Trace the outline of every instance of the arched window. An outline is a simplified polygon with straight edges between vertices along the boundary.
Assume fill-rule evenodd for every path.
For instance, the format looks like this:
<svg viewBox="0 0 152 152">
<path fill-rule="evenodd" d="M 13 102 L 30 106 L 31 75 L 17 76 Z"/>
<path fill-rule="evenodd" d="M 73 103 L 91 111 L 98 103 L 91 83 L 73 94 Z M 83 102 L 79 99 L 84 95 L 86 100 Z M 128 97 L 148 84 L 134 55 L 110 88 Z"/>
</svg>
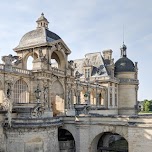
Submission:
<svg viewBox="0 0 152 152">
<path fill-rule="evenodd" d="M 25 81 L 24 81 L 20 79 L 20 80 L 17 81 L 14 86 L 14 102 L 17 103 L 28 103 L 29 102 L 29 98 L 28 87 Z"/>
<path fill-rule="evenodd" d="M 27 70 L 32 70 L 33 68 L 33 57 L 31 56 L 29 56 L 27 62 Z"/>
</svg>

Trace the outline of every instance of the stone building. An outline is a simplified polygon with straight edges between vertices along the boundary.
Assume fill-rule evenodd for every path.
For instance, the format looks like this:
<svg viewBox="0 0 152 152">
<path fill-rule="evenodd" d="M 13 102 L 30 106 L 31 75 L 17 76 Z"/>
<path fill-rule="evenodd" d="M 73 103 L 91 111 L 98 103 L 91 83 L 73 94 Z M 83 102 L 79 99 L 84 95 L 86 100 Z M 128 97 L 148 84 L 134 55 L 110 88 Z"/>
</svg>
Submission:
<svg viewBox="0 0 152 152">
<path fill-rule="evenodd" d="M 2 57 L 3 64 L 0 64 L 0 148 L 0 152 L 108 152 L 112 151 L 123 152 L 137 152 L 150 151 L 152 148 L 152 125 L 151 123 L 152 117 L 148 116 L 138 116 L 137 102 L 138 88 L 138 71 L 137 62 L 133 63 L 127 56 L 127 48 L 124 42 L 121 48 L 121 57 L 114 63 L 112 56 L 112 50 L 104 50 L 103 55 L 99 52 L 86 54 L 84 58 L 68 61 L 68 57 L 71 51 L 65 43 L 59 36 L 48 29 L 48 22 L 43 13 L 37 21 L 37 28 L 25 34 L 21 39 L 18 46 L 14 50 L 17 56 L 7 55 Z M 32 70 L 27 69 L 27 64 L 30 57 L 34 60 L 31 62 Z"/>
</svg>

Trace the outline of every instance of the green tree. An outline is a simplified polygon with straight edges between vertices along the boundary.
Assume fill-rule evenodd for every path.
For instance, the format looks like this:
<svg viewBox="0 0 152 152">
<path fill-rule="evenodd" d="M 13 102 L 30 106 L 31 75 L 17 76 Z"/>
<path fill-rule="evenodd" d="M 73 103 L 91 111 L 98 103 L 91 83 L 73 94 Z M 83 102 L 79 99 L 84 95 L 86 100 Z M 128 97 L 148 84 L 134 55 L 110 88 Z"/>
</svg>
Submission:
<svg viewBox="0 0 152 152">
<path fill-rule="evenodd" d="M 144 110 L 145 112 L 149 112 L 151 107 L 151 102 L 147 100 L 144 102 Z"/>
</svg>

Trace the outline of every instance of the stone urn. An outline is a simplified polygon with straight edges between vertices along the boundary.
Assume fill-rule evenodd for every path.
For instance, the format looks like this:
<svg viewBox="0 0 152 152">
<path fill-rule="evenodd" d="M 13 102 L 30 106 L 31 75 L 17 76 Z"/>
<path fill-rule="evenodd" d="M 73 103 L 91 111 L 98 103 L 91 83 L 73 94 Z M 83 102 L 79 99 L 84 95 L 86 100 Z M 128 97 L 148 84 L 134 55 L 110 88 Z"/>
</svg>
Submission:
<svg viewBox="0 0 152 152">
<path fill-rule="evenodd" d="M 76 110 L 76 115 L 88 115 L 89 110 L 90 108 L 88 107 L 91 107 L 87 104 L 74 104 L 75 112 Z"/>
</svg>

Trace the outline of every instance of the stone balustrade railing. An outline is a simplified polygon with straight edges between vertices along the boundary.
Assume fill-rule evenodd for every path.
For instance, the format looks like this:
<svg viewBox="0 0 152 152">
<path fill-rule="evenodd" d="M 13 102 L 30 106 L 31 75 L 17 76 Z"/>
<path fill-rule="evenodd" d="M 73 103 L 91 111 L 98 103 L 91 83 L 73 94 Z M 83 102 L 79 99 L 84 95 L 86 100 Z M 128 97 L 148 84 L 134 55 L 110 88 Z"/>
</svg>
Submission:
<svg viewBox="0 0 152 152">
<path fill-rule="evenodd" d="M 21 117 L 23 118 L 12 118 L 12 119 L 11 123 L 13 128 L 18 128 L 18 127 L 22 128 L 26 128 L 41 127 L 46 127 L 54 125 L 61 125 L 62 123 L 62 119 L 58 117 L 54 117 L 50 118 L 52 117 L 44 118 L 27 118 Z M 8 127 L 8 121 L 6 118 L 4 125 L 4 127 Z"/>
<path fill-rule="evenodd" d="M 28 70 L 15 67 L 10 68 L 9 70 L 7 69 L 6 68 L 4 64 L 0 64 L 0 71 L 5 71 L 14 72 L 15 73 L 28 75 L 32 73 L 30 72 L 32 71 Z"/>
<path fill-rule="evenodd" d="M 64 75 L 65 73 L 65 72 L 57 68 L 52 67 L 52 72 L 55 74 L 59 74 Z"/>
<path fill-rule="evenodd" d="M 31 75 L 31 71 L 29 70 L 22 69 L 14 67 L 12 68 L 12 72 L 23 74 L 29 75 L 30 73 Z"/>
</svg>

